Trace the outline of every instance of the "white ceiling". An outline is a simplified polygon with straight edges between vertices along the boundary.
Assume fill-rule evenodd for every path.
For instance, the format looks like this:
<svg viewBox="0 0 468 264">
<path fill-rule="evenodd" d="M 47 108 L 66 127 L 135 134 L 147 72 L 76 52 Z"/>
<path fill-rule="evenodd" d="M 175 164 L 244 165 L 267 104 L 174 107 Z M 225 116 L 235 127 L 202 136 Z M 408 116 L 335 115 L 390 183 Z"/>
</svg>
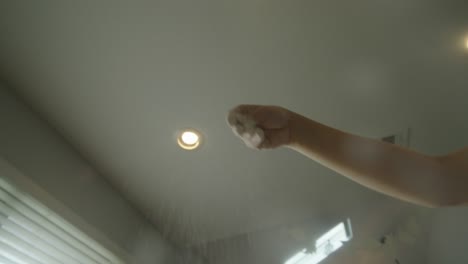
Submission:
<svg viewBox="0 0 468 264">
<path fill-rule="evenodd" d="M 279 104 L 341 129 L 373 137 L 385 136 L 409 127 L 413 129 L 412 147 L 435 153 L 468 142 L 468 126 L 466 122 L 468 90 L 468 50 L 464 50 L 463 41 L 468 34 L 468 1 L 388 0 L 328 0 L 306 1 L 256 0 L 227 1 L 223 0 L 178 1 L 11 1 L 0 2 L 0 75 L 54 126 L 130 200 L 143 212 L 149 216 L 165 235 L 181 245 L 196 244 L 309 220 L 324 224 L 353 214 L 365 219 L 373 216 L 367 210 L 383 202 L 394 202 L 363 188 L 288 150 L 257 152 L 246 148 L 232 134 L 225 122 L 226 112 L 238 103 Z M 174 133 L 184 127 L 194 127 L 204 133 L 205 141 L 200 151 L 184 152 L 175 144 Z"/>
</svg>

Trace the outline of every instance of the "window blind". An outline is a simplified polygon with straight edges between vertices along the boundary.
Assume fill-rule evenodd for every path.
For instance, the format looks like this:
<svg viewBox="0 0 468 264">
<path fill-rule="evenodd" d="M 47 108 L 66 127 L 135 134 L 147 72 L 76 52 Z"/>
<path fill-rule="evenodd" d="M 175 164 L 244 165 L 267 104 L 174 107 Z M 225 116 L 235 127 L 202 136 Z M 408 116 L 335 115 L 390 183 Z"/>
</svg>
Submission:
<svg viewBox="0 0 468 264">
<path fill-rule="evenodd" d="M 24 193 L 8 182 L 2 177 L 0 180 L 0 264 L 123 264 L 124 262 L 111 252 L 85 234 L 36 200 Z"/>
</svg>

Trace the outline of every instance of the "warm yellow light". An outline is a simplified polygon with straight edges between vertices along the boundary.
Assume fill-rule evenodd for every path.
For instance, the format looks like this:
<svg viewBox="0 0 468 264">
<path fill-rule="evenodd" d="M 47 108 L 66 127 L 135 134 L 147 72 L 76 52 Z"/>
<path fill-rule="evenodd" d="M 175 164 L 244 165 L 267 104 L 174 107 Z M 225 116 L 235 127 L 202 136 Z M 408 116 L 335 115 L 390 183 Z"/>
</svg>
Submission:
<svg viewBox="0 0 468 264">
<path fill-rule="evenodd" d="M 468 50 L 468 37 L 466 37 L 465 40 L 465 46 Z"/>
<path fill-rule="evenodd" d="M 200 134 L 195 131 L 191 130 L 185 130 L 179 135 L 178 139 L 178 143 L 181 148 L 188 150 L 192 150 L 196 148 L 200 145 Z"/>
</svg>

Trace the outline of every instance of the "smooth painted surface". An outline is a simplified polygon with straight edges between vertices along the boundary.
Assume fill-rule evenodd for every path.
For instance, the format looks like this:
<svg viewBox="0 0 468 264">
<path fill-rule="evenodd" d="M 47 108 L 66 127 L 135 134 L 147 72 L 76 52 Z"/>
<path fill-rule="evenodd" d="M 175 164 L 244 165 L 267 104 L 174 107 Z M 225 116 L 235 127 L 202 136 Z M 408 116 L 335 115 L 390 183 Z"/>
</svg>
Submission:
<svg viewBox="0 0 468 264">
<path fill-rule="evenodd" d="M 28 178 L 55 199 L 75 213 L 86 223 L 100 234 L 88 234 L 95 237 L 103 237 L 108 239 L 127 255 L 130 259 L 129 263 L 176 263 L 179 256 L 177 251 L 167 242 L 163 239 L 158 231 L 112 187 L 86 162 L 57 133 L 14 97 L 4 86 L 0 86 L 0 156 L 16 167 L 19 173 Z M 12 175 L 1 175 L 8 177 L 15 177 Z"/>
</svg>

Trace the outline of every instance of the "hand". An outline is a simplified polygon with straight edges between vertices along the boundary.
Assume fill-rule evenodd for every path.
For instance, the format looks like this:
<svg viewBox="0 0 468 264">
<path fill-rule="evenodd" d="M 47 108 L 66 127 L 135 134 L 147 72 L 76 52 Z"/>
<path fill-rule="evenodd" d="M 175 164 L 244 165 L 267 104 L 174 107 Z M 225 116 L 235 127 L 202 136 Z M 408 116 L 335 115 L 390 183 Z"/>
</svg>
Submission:
<svg viewBox="0 0 468 264">
<path fill-rule="evenodd" d="M 234 133 L 241 137 L 247 145 L 254 148 L 261 149 L 267 149 L 276 148 L 290 143 L 290 128 L 291 112 L 288 110 L 281 107 L 275 106 L 249 105 L 240 105 L 231 110 L 228 117 L 228 122 L 233 129 Z"/>
</svg>

